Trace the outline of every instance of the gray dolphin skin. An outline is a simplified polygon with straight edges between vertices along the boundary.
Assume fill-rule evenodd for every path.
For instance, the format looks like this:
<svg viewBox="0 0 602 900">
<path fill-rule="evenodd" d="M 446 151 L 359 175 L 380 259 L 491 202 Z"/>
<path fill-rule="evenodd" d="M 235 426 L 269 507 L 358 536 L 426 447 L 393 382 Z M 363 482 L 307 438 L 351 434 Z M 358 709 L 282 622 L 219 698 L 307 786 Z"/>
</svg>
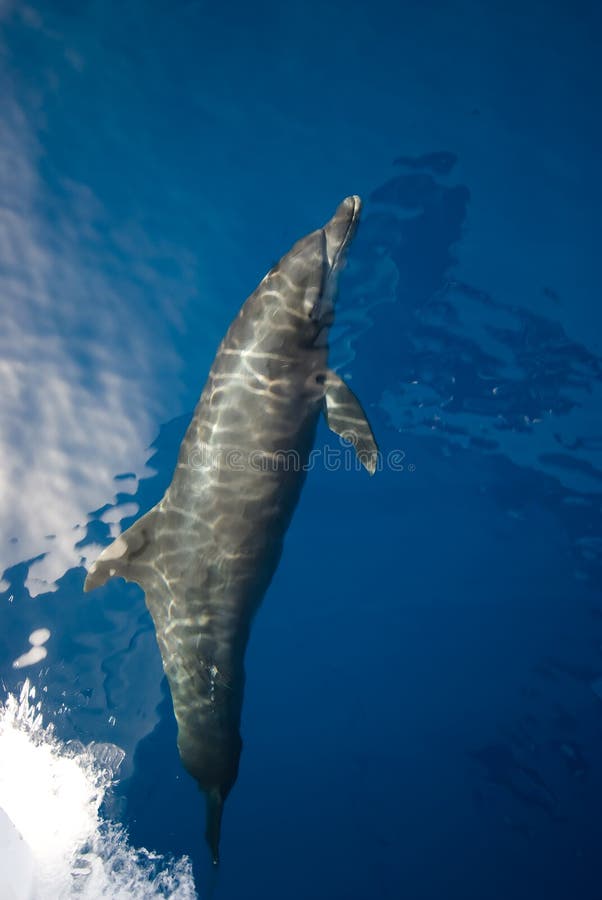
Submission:
<svg viewBox="0 0 602 900">
<path fill-rule="evenodd" d="M 376 470 L 378 451 L 369 425 L 357 399 L 341 379 L 328 368 L 328 331 L 333 322 L 337 277 L 357 227 L 361 205 L 359 197 L 351 195 L 340 204 L 330 222 L 297 242 L 266 276 L 244 304 L 219 347 L 206 384 L 184 438 L 171 484 L 160 502 L 106 548 L 90 568 L 83 588 L 87 591 L 102 585 L 111 577 L 121 577 L 142 586 L 153 622 L 178 726 L 178 748 L 183 763 L 207 797 L 206 838 L 217 865 L 223 804 L 237 777 L 242 744 L 239 731 L 245 678 L 244 655 L 253 619 L 279 562 L 285 535 L 302 488 L 321 412 L 332 430 L 352 441 L 358 457 L 371 475 Z"/>
</svg>

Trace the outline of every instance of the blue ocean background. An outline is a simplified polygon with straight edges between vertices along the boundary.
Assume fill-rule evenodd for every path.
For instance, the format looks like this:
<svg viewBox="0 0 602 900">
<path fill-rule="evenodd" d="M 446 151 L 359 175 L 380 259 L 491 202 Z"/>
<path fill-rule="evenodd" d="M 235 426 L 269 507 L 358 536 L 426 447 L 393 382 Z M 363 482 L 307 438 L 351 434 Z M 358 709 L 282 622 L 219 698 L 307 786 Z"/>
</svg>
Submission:
<svg viewBox="0 0 602 900">
<path fill-rule="evenodd" d="M 364 199 L 362 222 L 341 281 L 330 359 L 361 399 L 383 452 L 400 462 L 374 475 L 316 467 L 307 480 L 276 576 L 257 616 L 247 654 L 241 769 L 224 814 L 221 867 L 213 896 L 227 900 L 409 898 L 600 900 L 602 769 L 602 283 L 599 260 L 601 189 L 600 6 L 590 2 L 339 2 L 209 4 L 203 0 L 59 0 L 31 3 L 0 0 L 0 483 L 0 655 L 1 701 L 28 677 L 43 695 L 43 711 L 60 741 L 113 742 L 126 752 L 120 779 L 100 812 L 126 826 L 133 846 L 192 861 L 196 890 L 204 898 L 211 878 L 204 841 L 204 802 L 177 755 L 175 722 L 143 593 L 120 580 L 84 596 L 85 569 L 102 546 L 160 498 L 171 478 L 177 450 L 223 332 L 257 282 L 296 239 L 327 221 L 342 198 L 356 192 Z M 40 628 L 50 631 L 43 660 L 14 667 Z M 338 441 L 321 425 L 317 446 Z"/>
</svg>

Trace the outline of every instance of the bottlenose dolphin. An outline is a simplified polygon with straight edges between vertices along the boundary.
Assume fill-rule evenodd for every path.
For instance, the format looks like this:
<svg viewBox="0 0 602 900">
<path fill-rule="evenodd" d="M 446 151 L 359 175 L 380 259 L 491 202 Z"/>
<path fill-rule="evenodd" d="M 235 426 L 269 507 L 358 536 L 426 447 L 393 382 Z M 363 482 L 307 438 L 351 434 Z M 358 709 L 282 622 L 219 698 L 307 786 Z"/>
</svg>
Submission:
<svg viewBox="0 0 602 900">
<path fill-rule="evenodd" d="M 175 474 L 162 500 L 106 548 L 89 570 L 84 588 L 87 592 L 116 575 L 143 587 L 170 688 L 178 727 L 178 747 L 183 764 L 205 793 L 207 805 L 206 838 L 217 865 L 223 804 L 237 777 L 242 744 L 239 731 L 244 684 L 244 655 L 251 623 L 279 562 L 284 536 L 301 491 L 321 411 L 331 429 L 350 440 L 365 468 L 374 474 L 378 452 L 370 426 L 357 399 L 343 381 L 328 367 L 328 331 L 333 322 L 337 277 L 359 221 L 360 197 L 350 196 L 341 203 L 331 221 L 297 242 L 264 278 L 244 304 L 219 347 L 206 384 L 180 448 Z"/>
</svg>

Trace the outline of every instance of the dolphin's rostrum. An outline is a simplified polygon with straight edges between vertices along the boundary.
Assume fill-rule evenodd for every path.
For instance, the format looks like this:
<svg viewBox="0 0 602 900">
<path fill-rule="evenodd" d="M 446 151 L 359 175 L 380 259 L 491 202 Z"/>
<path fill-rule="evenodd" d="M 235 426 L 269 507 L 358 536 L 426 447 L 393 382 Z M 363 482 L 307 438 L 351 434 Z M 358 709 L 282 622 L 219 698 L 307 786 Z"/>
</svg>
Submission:
<svg viewBox="0 0 602 900">
<path fill-rule="evenodd" d="M 173 479 L 162 500 L 103 551 L 87 573 L 85 591 L 103 585 L 112 575 L 137 583 L 144 589 L 172 696 L 178 728 L 178 748 L 185 767 L 197 781 L 207 798 L 206 837 L 216 864 L 223 804 L 237 777 L 242 742 L 239 731 L 244 684 L 244 658 L 251 622 L 279 562 L 284 536 L 301 491 L 320 413 L 324 411 L 329 427 L 353 441 L 358 456 L 371 475 L 376 469 L 377 447 L 361 406 L 346 384 L 327 367 L 328 331 L 333 321 L 337 277 L 357 226 L 361 206 L 359 196 L 347 197 L 330 221 L 298 242 L 266 276 L 244 304 L 219 347 L 206 384 L 183 441 Z"/>
</svg>

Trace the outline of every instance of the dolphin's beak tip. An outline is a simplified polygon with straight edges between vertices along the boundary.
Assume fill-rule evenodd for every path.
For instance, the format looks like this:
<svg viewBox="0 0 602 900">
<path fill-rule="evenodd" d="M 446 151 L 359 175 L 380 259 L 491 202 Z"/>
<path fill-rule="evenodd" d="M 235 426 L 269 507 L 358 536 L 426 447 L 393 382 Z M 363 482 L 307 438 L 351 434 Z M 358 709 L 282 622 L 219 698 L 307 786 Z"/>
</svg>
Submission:
<svg viewBox="0 0 602 900">
<path fill-rule="evenodd" d="M 342 201 L 341 206 L 344 207 L 350 207 L 354 213 L 357 213 L 361 207 L 361 198 L 357 195 L 353 194 L 348 196 Z"/>
</svg>

